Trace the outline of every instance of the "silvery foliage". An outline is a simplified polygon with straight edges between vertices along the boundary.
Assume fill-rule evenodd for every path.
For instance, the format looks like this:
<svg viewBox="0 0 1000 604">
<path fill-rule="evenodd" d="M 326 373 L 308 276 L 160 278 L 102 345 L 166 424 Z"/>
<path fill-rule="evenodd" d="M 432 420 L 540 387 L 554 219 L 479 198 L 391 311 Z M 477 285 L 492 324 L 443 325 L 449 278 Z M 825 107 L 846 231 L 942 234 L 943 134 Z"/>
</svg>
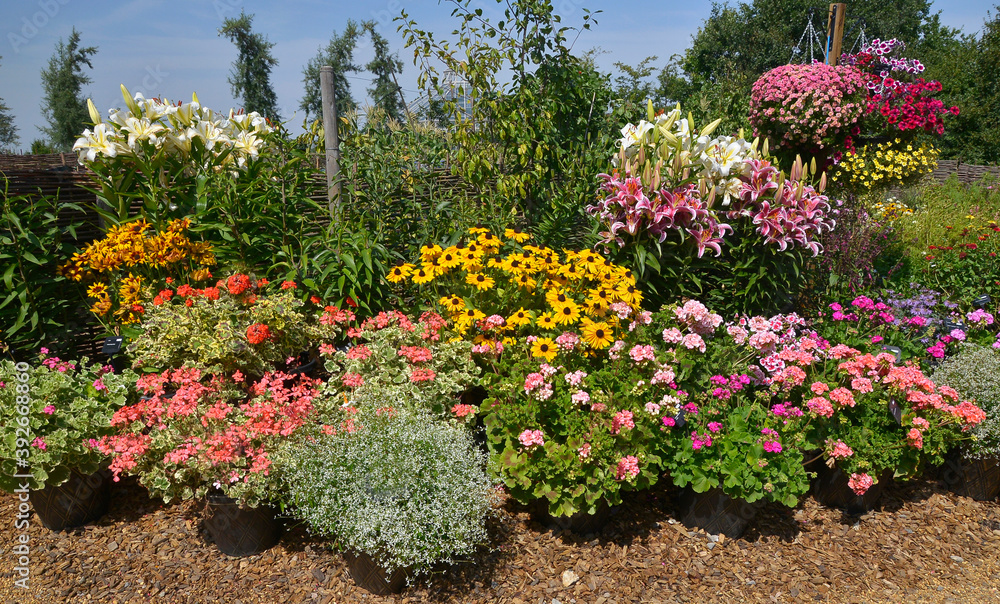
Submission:
<svg viewBox="0 0 1000 604">
<path fill-rule="evenodd" d="M 487 541 L 485 521 L 495 502 L 495 484 L 486 476 L 484 454 L 475 446 L 469 432 L 458 424 L 435 421 L 425 413 L 401 410 L 392 418 L 363 411 L 353 418 L 359 429 L 352 434 L 340 428 L 334 435 L 317 435 L 314 441 L 288 447 L 280 454 L 287 458 L 290 499 L 294 515 L 306 521 L 312 532 L 336 539 L 342 548 L 367 553 L 389 572 L 397 568 L 412 567 L 411 576 L 425 572 L 437 562 L 451 563 Z"/>
<path fill-rule="evenodd" d="M 974 459 L 1000 456 L 1000 350 L 966 343 L 958 354 L 950 357 L 940 365 L 930 377 L 935 384 L 950 386 L 960 393 L 963 399 L 967 398 L 973 401 L 985 411 L 987 418 L 973 429 L 975 440 L 968 444 L 965 451 L 967 456 Z"/>
</svg>

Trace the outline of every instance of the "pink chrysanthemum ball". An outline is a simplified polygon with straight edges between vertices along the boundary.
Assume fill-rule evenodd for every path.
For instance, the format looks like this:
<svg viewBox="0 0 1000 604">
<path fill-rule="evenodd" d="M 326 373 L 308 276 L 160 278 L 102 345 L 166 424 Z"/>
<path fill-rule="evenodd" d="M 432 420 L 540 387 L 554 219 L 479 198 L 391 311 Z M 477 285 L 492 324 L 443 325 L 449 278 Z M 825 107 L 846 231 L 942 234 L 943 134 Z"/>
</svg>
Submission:
<svg viewBox="0 0 1000 604">
<path fill-rule="evenodd" d="M 840 143 L 865 110 L 867 93 L 864 74 L 853 66 L 831 66 L 816 63 L 808 65 L 784 65 L 767 72 L 757 80 L 752 88 L 749 117 L 755 136 L 768 137 L 773 145 L 788 149 L 801 150 L 808 152 L 831 147 Z"/>
</svg>

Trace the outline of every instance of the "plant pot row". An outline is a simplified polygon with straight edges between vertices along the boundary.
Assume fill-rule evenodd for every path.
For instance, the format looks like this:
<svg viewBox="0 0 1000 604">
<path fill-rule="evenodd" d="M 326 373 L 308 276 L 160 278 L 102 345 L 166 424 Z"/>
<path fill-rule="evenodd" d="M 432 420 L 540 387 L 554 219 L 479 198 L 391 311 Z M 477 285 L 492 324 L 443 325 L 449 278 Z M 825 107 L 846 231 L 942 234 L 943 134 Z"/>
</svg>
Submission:
<svg viewBox="0 0 1000 604">
<path fill-rule="evenodd" d="M 239 557 L 258 554 L 277 544 L 283 532 L 283 523 L 272 507 L 245 508 L 220 493 L 210 493 L 206 499 L 205 527 L 212 540 L 223 554 Z M 74 472 L 66 483 L 31 492 L 32 505 L 42 524 L 50 530 L 59 531 L 97 520 L 107 512 L 111 496 L 110 474 L 105 470 L 86 476 Z M 763 505 L 761 501 L 751 503 L 730 497 L 717 487 L 702 494 L 686 487 L 676 502 L 679 521 L 685 526 L 732 538 L 741 537 Z M 957 454 L 950 456 L 937 475 L 955 493 L 981 501 L 994 500 L 1000 493 L 1000 459 L 968 460 Z M 811 492 L 820 504 L 854 513 L 863 513 L 876 508 L 887 483 L 892 480 L 892 472 L 887 470 L 863 496 L 857 496 L 848 485 L 848 476 L 838 469 L 819 464 Z M 388 573 L 366 553 L 348 551 L 343 554 L 356 585 L 372 593 L 381 595 L 397 593 L 406 586 L 407 568 Z M 598 533 L 613 512 L 607 505 L 599 506 L 596 514 L 581 512 L 569 517 L 556 517 L 549 514 L 546 506 L 539 503 L 531 508 L 532 515 L 546 528 L 583 534 Z"/>
</svg>

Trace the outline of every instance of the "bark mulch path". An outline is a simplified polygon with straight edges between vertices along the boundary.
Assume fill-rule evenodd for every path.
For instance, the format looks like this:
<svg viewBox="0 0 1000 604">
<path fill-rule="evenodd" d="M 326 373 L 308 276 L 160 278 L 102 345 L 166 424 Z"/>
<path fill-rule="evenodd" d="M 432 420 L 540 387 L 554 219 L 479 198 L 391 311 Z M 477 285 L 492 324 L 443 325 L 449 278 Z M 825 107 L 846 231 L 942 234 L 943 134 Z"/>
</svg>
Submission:
<svg viewBox="0 0 1000 604">
<path fill-rule="evenodd" d="M 823 507 L 807 497 L 796 510 L 769 505 L 759 514 L 743 537 L 735 540 L 683 528 L 672 516 L 673 490 L 633 495 L 596 534 L 582 536 L 544 529 L 519 507 L 508 502 L 493 523 L 494 543 L 469 563 L 439 572 L 394 597 L 374 597 L 354 586 L 342 559 L 327 542 L 310 536 L 300 525 L 289 528 L 279 545 L 264 554 L 242 559 L 227 558 L 203 538 L 198 504 L 163 506 L 132 482 L 117 483 L 110 513 L 95 524 L 53 534 L 33 520 L 30 529 L 31 588 L 27 591 L 14 587 L 15 497 L 0 493 L 0 602 L 203 604 L 212 602 L 237 604 L 381 602 L 481 602 L 519 604 L 552 604 L 648 602 L 875 602 L 938 603 L 1000 602 L 1000 504 L 976 502 L 950 493 L 931 480 L 889 486 L 880 510 L 856 517 Z"/>
</svg>

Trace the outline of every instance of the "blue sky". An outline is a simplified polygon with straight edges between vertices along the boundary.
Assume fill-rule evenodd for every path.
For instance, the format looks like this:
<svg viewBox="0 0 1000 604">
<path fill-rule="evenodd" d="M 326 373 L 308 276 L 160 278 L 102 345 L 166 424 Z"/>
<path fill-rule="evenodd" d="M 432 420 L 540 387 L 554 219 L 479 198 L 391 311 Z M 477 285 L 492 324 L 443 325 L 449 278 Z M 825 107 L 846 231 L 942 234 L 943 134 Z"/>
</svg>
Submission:
<svg viewBox="0 0 1000 604">
<path fill-rule="evenodd" d="M 42 95 L 39 73 L 46 65 L 59 39 L 66 39 L 74 26 L 82 33 L 82 45 L 99 47 L 89 74 L 94 81 L 83 90 L 102 112 L 122 104 L 118 86 L 123 83 L 131 90 L 175 100 L 189 100 L 193 90 L 204 104 L 222 112 L 237 105 L 226 78 L 237 52 L 231 43 L 216 33 L 226 17 L 238 16 L 241 10 L 254 15 L 254 28 L 275 44 L 273 52 L 280 63 L 271 74 L 283 116 L 296 131 L 304 116 L 296 110 L 302 95 L 302 67 L 350 18 L 359 21 L 373 19 L 405 64 L 400 82 L 408 101 L 417 95 L 417 72 L 392 19 L 405 9 L 422 28 L 443 36 L 454 29 L 457 21 L 450 16 L 453 4 L 431 0 L 379 0 L 354 2 L 311 0 L 131 0 L 115 2 L 95 0 L 0 0 L 0 96 L 12 110 L 23 149 L 41 135 L 37 127 L 44 122 L 39 107 Z M 597 46 L 606 51 L 597 61 L 608 72 L 616 61 L 634 64 L 649 55 L 658 55 L 660 67 L 673 55 L 683 51 L 710 11 L 711 2 L 684 0 L 553 0 L 566 25 L 579 25 L 585 8 L 600 12 L 597 26 L 580 36 L 575 49 L 583 51 Z M 943 24 L 971 33 L 979 31 L 993 2 L 981 0 L 954 0 L 933 3 L 932 11 L 940 10 Z M 369 75 L 363 72 L 351 80 L 353 97 L 363 103 Z M 364 63 L 373 55 L 369 44 L 363 42 L 356 53 L 356 62 Z M 498 10 L 494 0 L 474 0 L 488 15 Z"/>
</svg>

